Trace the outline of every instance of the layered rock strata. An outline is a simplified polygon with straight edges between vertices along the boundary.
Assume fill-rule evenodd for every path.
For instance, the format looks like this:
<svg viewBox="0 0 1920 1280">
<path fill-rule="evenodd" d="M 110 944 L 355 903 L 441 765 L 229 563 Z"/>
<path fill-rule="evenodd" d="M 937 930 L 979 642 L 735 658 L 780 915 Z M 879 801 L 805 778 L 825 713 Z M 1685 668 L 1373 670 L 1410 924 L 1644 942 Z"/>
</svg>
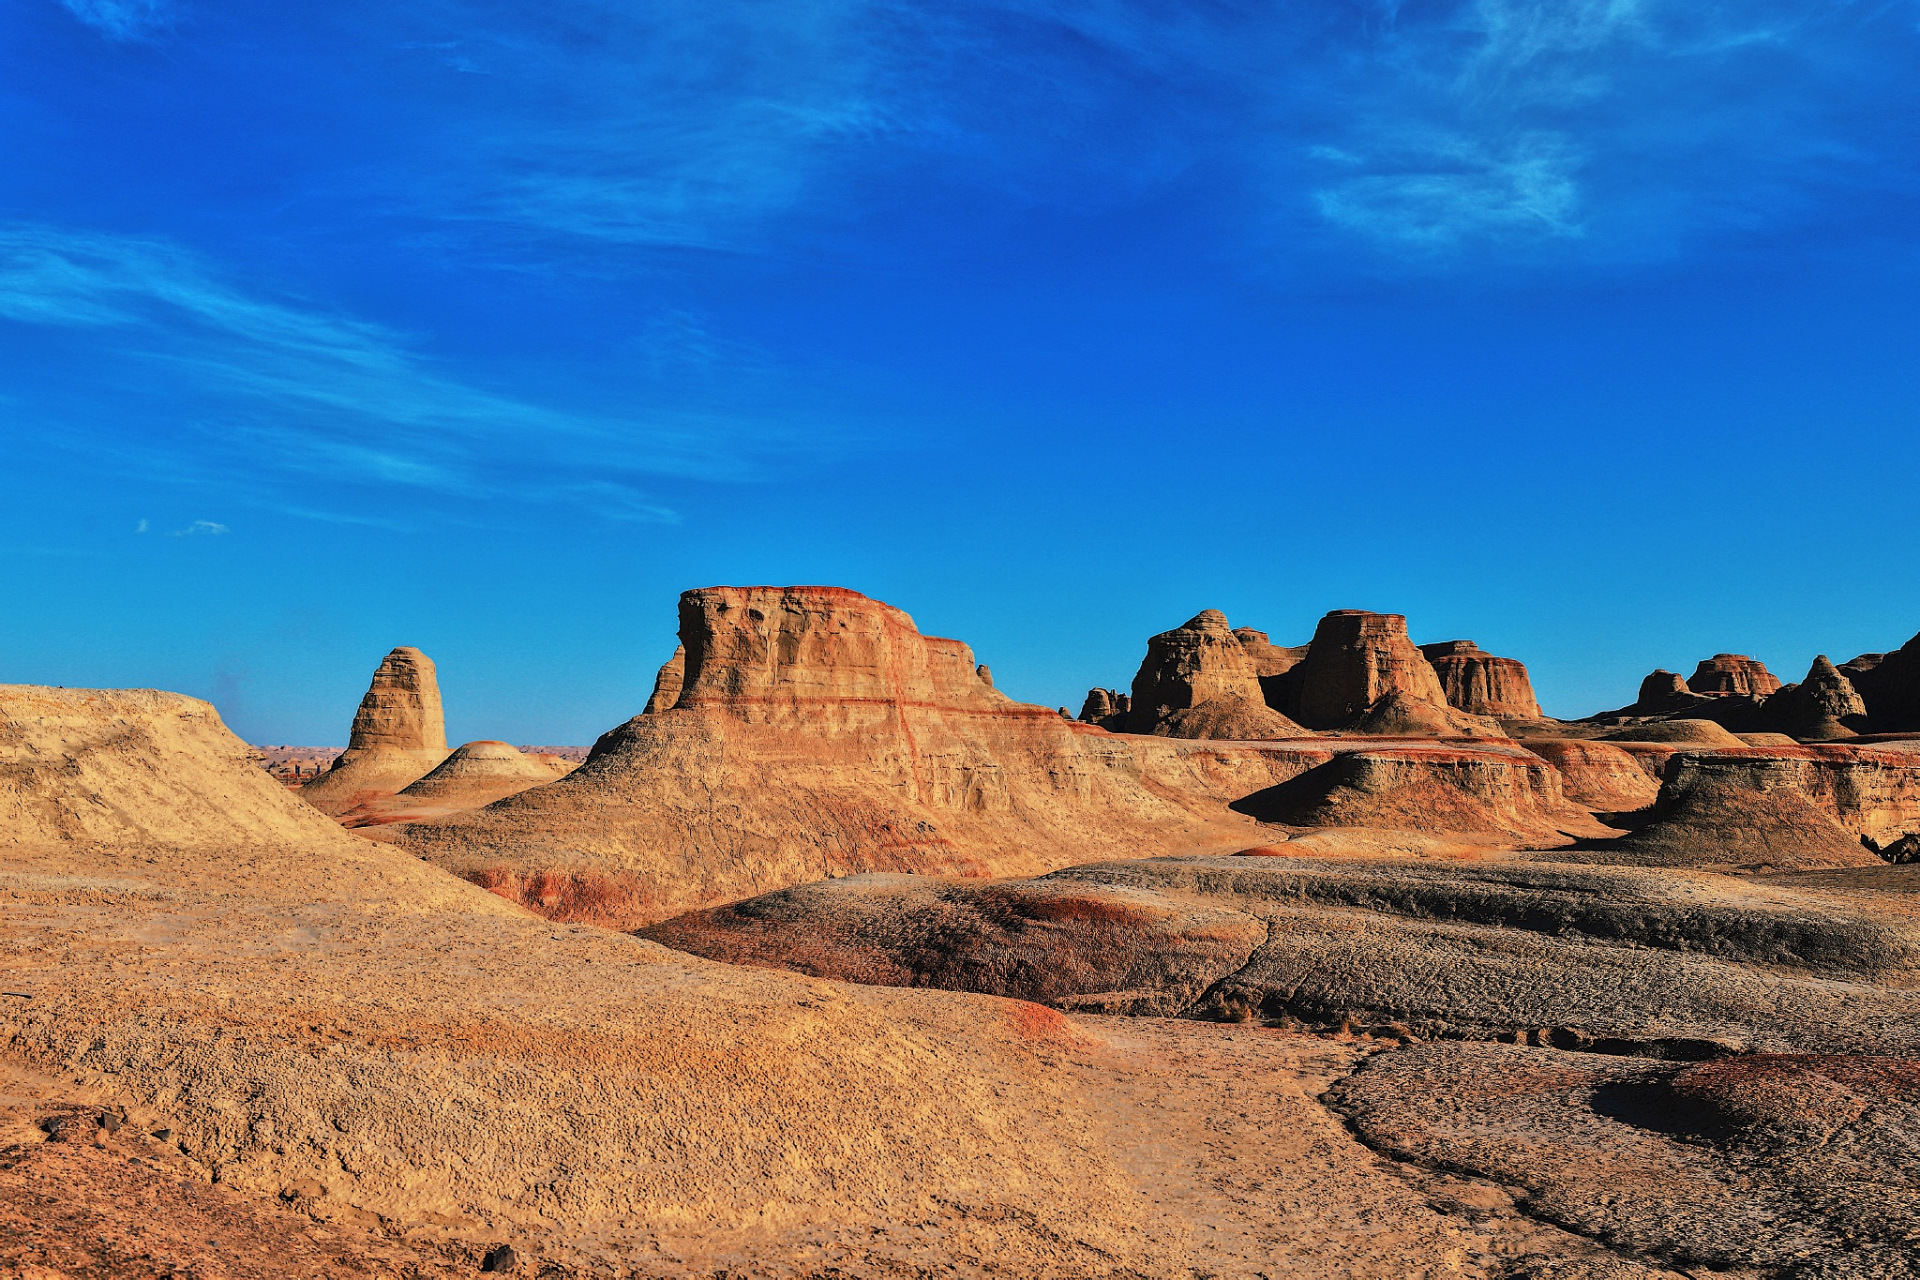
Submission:
<svg viewBox="0 0 1920 1280">
<path fill-rule="evenodd" d="M 393 649 L 380 664 L 353 719 L 348 746 L 327 773 L 302 787 L 300 796 L 321 811 L 336 815 L 374 798 L 391 795 L 424 776 L 448 756 L 443 710 L 433 662 L 419 649 L 404 646 Z"/>
<path fill-rule="evenodd" d="M 1406 619 L 1401 615 L 1340 609 L 1322 618 L 1303 660 L 1289 672 L 1293 701 L 1285 710 L 1296 722 L 1313 729 L 1332 729 L 1346 725 L 1388 694 L 1401 693 L 1416 700 L 1445 707 L 1448 699 L 1436 672 L 1407 636 Z"/>
<path fill-rule="evenodd" d="M 1763 663 L 1744 655 L 1721 653 L 1701 662 L 1686 683 L 1690 692 L 1696 695 L 1737 695 L 1764 698 L 1779 690 L 1781 682 L 1769 672 Z"/>
<path fill-rule="evenodd" d="M 1245 840 L 1249 823 L 1227 811 L 1224 802 L 1329 759 L 1329 752 L 1286 752 L 1111 735 L 1008 698 L 978 678 L 971 651 L 959 641 L 922 636 L 904 612 L 837 587 L 718 587 L 683 594 L 680 611 L 686 678 L 674 706 L 637 717 L 603 736 L 586 763 L 567 778 L 467 814 L 408 827 L 396 837 L 423 856 L 556 915 L 635 925 L 690 906 L 826 876 L 865 871 L 972 873 L 1033 871 L 1154 840 L 1187 847 Z"/>
<path fill-rule="evenodd" d="M 1255 740 L 1302 736 L 1304 730 L 1267 705 L 1256 661 L 1220 611 L 1207 609 L 1180 627 L 1150 638 L 1146 656 L 1133 682 L 1127 727 L 1131 732 L 1183 738 Z"/>
<path fill-rule="evenodd" d="M 1501 718 L 1538 719 L 1543 715 L 1524 665 L 1517 660 L 1489 655 L 1471 640 L 1457 640 L 1419 646 L 1422 653 L 1433 666 L 1450 705 L 1470 715 Z"/>
<path fill-rule="evenodd" d="M 1617 745 L 1578 739 L 1523 739 L 1526 749 L 1542 757 L 1558 771 L 1564 796 L 1572 802 L 1597 813 L 1623 813 L 1642 809 L 1655 802 L 1659 792 L 1659 778 L 1638 762 L 1632 754 Z"/>
</svg>

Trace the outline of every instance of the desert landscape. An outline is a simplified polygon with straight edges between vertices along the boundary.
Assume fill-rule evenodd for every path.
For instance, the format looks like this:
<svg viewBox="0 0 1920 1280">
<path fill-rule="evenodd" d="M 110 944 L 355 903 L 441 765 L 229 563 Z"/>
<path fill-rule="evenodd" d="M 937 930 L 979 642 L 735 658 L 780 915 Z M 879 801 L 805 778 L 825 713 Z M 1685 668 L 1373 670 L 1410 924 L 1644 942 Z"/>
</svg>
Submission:
<svg viewBox="0 0 1920 1280">
<path fill-rule="evenodd" d="M 1814 667 L 1791 685 L 1739 654 L 1649 675 L 1631 704 L 1574 722 L 1543 716 L 1523 664 L 1461 639 L 1415 646 L 1403 616 L 1338 610 L 1292 648 L 1210 610 L 1151 638 L 1128 689 L 1092 688 L 1078 717 L 1008 699 L 965 643 L 922 635 L 905 612 L 841 587 L 711 587 L 682 594 L 677 649 L 641 713 L 604 733 L 582 763 L 484 740 L 449 748 L 434 662 L 407 646 L 381 660 L 331 767 L 289 786 L 203 702 L 167 692 L 0 686 L 6 1146 L 0 1149 L 0 1267 L 14 1277 L 537 1274 L 551 1276 L 1896 1276 L 1920 1273 L 1914 1154 L 1920 1143 L 1920 643 Z"/>
</svg>

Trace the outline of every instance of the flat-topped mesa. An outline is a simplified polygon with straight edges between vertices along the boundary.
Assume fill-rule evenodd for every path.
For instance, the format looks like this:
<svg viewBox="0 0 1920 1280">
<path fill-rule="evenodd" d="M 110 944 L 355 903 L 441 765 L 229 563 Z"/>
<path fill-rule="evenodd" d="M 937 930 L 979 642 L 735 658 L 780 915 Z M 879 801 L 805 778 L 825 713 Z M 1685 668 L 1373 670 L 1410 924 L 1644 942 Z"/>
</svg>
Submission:
<svg viewBox="0 0 1920 1280">
<path fill-rule="evenodd" d="M 1721 653 L 1699 663 L 1693 675 L 1687 682 L 1689 690 L 1696 695 L 1718 696 L 1739 695 L 1763 698 L 1780 690 L 1781 682 L 1769 672 L 1763 663 L 1744 655 Z"/>
<path fill-rule="evenodd" d="M 717 587 L 684 592 L 679 607 L 685 681 L 671 709 L 721 711 L 748 723 L 810 725 L 825 731 L 851 731 L 883 723 L 904 705 L 986 713 L 1005 712 L 1017 706 L 980 677 L 971 649 L 960 641 L 922 635 L 906 612 L 839 587 Z"/>
<path fill-rule="evenodd" d="M 1293 683 L 1293 698 L 1287 712 L 1299 723 L 1313 729 L 1337 728 L 1351 721 L 1388 694 L 1399 692 L 1417 700 L 1447 706 L 1447 695 L 1434 668 L 1409 639 L 1404 615 L 1337 609 L 1321 619 L 1304 659 L 1288 674 Z"/>
<path fill-rule="evenodd" d="M 1521 719 L 1541 719 L 1542 713 L 1525 666 L 1517 660 L 1488 654 L 1471 640 L 1455 640 L 1420 646 L 1420 651 L 1434 668 L 1451 707 L 1471 715 Z"/>
<path fill-rule="evenodd" d="M 1897 650 L 1883 655 L 1863 655 L 1848 662 L 1841 669 L 1850 679 L 1866 705 L 1869 728 L 1875 732 L 1907 732 L 1920 730 L 1920 634 Z"/>
<path fill-rule="evenodd" d="M 378 666 L 353 719 L 348 747 L 326 773 L 301 789 L 300 796 L 324 812 L 337 815 L 372 798 L 394 794 L 425 775 L 448 756 L 442 703 L 433 662 L 417 648 L 403 646 L 392 649 Z"/>
<path fill-rule="evenodd" d="M 1150 638 L 1146 655 L 1134 680 L 1127 726 L 1134 733 L 1186 738 L 1227 739 L 1271 739 L 1302 736 L 1299 727 L 1267 705 L 1256 660 L 1220 611 L 1209 609 L 1197 615 L 1182 626 Z"/>
<path fill-rule="evenodd" d="M 1799 683 L 1785 686 L 1765 702 L 1764 709 L 1768 724 L 1773 729 L 1803 740 L 1828 740 L 1854 736 L 1868 722 L 1866 705 L 1854 686 L 1825 655 L 1818 655 L 1814 661 L 1805 679 Z"/>
</svg>

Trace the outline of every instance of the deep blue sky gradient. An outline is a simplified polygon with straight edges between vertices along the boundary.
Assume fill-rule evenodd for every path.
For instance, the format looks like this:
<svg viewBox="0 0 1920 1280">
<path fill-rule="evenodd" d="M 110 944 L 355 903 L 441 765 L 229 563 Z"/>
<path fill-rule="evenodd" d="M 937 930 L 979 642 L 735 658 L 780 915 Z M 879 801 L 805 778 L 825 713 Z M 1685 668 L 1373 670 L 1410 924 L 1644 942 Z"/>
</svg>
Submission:
<svg viewBox="0 0 1920 1280">
<path fill-rule="evenodd" d="M 1920 528 L 1913 517 L 1920 399 L 1920 3 L 1453 0 L 1443 3 L 461 3 L 277 5 L 199 0 L 0 0 L 0 681 L 168 687 L 209 697 L 253 741 L 339 742 L 371 666 L 394 643 L 419 644 L 439 661 L 452 736 L 581 743 L 637 710 L 672 643 L 676 592 L 717 582 L 834 582 L 906 607 L 927 631 L 969 640 L 1013 696 L 1074 707 L 1090 683 L 1125 685 L 1149 636 L 1208 606 L 1297 644 L 1330 607 L 1405 611 L 1419 641 L 1467 637 L 1528 662 L 1550 712 L 1577 715 L 1626 702 L 1644 671 L 1743 650 L 1796 679 L 1813 656 L 1894 647 L 1920 628 Z"/>
</svg>

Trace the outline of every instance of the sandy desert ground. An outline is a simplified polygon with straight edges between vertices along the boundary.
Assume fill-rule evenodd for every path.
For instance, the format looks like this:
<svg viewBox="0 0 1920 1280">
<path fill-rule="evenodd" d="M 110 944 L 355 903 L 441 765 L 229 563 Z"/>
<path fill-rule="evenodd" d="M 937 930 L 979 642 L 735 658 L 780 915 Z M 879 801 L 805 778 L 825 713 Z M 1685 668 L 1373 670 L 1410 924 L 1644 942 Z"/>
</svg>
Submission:
<svg viewBox="0 0 1920 1280">
<path fill-rule="evenodd" d="M 1151 639 L 1129 690 L 1094 688 L 1077 718 L 1007 699 L 963 643 L 923 636 L 904 613 L 840 588 L 706 588 L 681 597 L 680 646 L 644 712 L 605 733 L 583 763 L 494 741 L 449 745 L 432 660 L 413 648 L 388 655 L 328 772 L 290 788 L 203 703 L 167 692 L 0 688 L 0 1277 L 829 1276 L 1865 1277 L 1920 1274 L 1920 644 L 1815 667 L 1791 685 L 1737 654 L 1650 676 L 1632 703 L 1578 722 L 1542 716 L 1523 665 L 1457 640 L 1416 647 L 1399 616 L 1339 611 L 1294 647 L 1209 612 Z"/>
</svg>

